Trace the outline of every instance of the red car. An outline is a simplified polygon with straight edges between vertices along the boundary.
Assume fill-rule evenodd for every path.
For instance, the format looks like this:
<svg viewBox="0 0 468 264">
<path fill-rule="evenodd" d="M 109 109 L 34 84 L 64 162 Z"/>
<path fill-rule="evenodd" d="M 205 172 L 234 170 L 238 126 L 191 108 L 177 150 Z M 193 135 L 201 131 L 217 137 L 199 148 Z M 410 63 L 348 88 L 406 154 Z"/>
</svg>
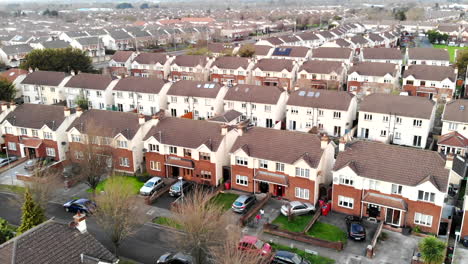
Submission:
<svg viewBox="0 0 468 264">
<path fill-rule="evenodd" d="M 239 245 L 239 249 L 253 252 L 257 252 L 263 256 L 271 254 L 272 249 L 270 244 L 264 242 L 258 239 L 257 237 L 253 236 L 248 236 L 246 235 L 240 240 Z"/>
</svg>

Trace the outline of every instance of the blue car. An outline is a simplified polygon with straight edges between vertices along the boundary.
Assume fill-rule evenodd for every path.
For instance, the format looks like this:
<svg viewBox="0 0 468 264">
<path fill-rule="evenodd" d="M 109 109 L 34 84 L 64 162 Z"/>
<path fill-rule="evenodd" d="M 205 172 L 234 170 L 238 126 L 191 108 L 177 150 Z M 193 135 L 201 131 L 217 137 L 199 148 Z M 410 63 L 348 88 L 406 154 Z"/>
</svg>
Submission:
<svg viewBox="0 0 468 264">
<path fill-rule="evenodd" d="M 76 199 L 69 201 L 63 205 L 65 210 L 65 211 L 75 213 L 79 212 L 88 215 L 92 214 L 95 210 L 96 209 L 96 205 L 93 201 L 86 199 Z"/>
</svg>

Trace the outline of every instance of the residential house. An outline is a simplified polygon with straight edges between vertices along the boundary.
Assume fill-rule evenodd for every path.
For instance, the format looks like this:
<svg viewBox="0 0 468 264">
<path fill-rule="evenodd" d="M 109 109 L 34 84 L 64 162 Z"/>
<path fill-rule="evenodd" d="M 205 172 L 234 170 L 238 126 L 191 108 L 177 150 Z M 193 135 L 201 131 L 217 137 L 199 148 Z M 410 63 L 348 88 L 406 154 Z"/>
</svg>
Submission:
<svg viewBox="0 0 468 264">
<path fill-rule="evenodd" d="M 61 106 L 38 104 L 26 104 L 19 105 L 11 105 L 7 116 L 2 121 L 1 125 L 6 147 L 9 154 L 19 157 L 36 158 L 50 157 L 57 161 L 61 161 L 66 159 L 66 153 L 68 149 L 66 130 L 71 123 L 76 119 L 77 115 L 67 107 Z"/>
<path fill-rule="evenodd" d="M 228 110 L 223 113 L 219 115 L 213 117 L 209 119 L 208 120 L 208 121 L 213 122 L 215 122 L 228 125 L 236 125 L 242 122 L 243 120 L 243 113 L 240 112 L 235 110 Z"/>
<path fill-rule="evenodd" d="M 67 32 L 63 32 L 59 34 L 58 39 L 61 40 L 71 43 L 74 39 L 86 37 L 87 37 L 91 36 L 84 31 L 69 31 Z"/>
<path fill-rule="evenodd" d="M 361 61 L 367 62 L 371 62 L 390 63 L 398 65 L 401 70 L 401 68 L 403 63 L 403 56 L 400 50 L 395 48 L 363 48 L 359 56 Z"/>
<path fill-rule="evenodd" d="M 233 53 L 234 46 L 232 44 L 222 43 L 208 43 L 207 46 L 208 51 L 213 55 L 211 56 L 217 57 L 227 55 L 229 55 Z"/>
<path fill-rule="evenodd" d="M 268 37 L 270 38 L 261 39 L 256 42 L 255 45 L 264 45 L 272 47 L 278 47 L 284 44 L 285 42 L 281 39 L 277 37 Z"/>
<path fill-rule="evenodd" d="M 462 26 L 456 25 L 439 25 L 436 30 L 437 31 L 442 34 L 447 34 L 449 37 L 447 43 L 444 44 L 454 43 L 453 44 L 459 43 L 458 42 L 460 37 L 460 33 L 463 28 Z"/>
<path fill-rule="evenodd" d="M 457 69 L 449 66 L 416 65 L 409 65 L 403 74 L 403 89 L 408 92 L 409 95 L 414 96 L 421 96 L 428 97 L 434 100 L 451 100 L 456 87 Z"/>
<path fill-rule="evenodd" d="M 66 95 L 66 100 L 69 107 L 77 107 L 77 100 L 85 100 L 88 104 L 88 108 L 105 109 L 112 107 L 114 105 L 112 93 L 112 90 L 119 79 L 113 80 L 110 75 L 105 75 L 85 73 L 78 73 L 80 74 L 73 75 L 64 86 Z"/>
<path fill-rule="evenodd" d="M 215 59 L 215 60 L 211 66 L 210 73 L 211 73 L 210 78 L 211 81 L 220 83 L 221 84 L 229 86 L 240 84 L 246 84 L 250 82 L 251 74 L 251 70 L 254 64 L 252 62 L 249 58 L 226 56 L 222 56 Z"/>
<path fill-rule="evenodd" d="M 265 58 L 269 58 L 273 52 L 274 48 L 270 46 L 266 45 L 254 45 L 246 44 L 248 45 L 241 46 L 238 50 L 236 49 L 233 51 L 236 53 L 245 46 L 249 46 L 253 48 L 254 50 L 253 58 L 259 60 Z"/>
<path fill-rule="evenodd" d="M 358 137 L 375 141 L 415 147 L 424 149 L 427 144 L 429 134 L 432 130 L 434 123 L 436 106 L 433 101 L 423 97 L 417 97 L 383 94 L 376 94 L 365 96 L 359 108 Z"/>
<path fill-rule="evenodd" d="M 315 33 L 311 32 L 306 32 L 296 35 L 302 40 L 301 44 L 302 46 L 306 46 L 310 48 L 314 48 L 319 47 L 322 43 L 323 45 L 323 40 L 316 35 Z"/>
<path fill-rule="evenodd" d="M 37 49 L 62 49 L 69 48 L 72 46 L 68 42 L 61 40 L 57 39 L 59 40 L 54 40 L 46 41 L 38 43 L 35 45 L 32 44 L 30 45 Z"/>
<path fill-rule="evenodd" d="M 296 73 L 298 69 L 298 65 L 295 61 L 283 59 L 262 59 L 257 62 L 253 68 L 252 73 L 252 83 L 256 85 L 273 86 L 278 86 L 288 90 L 292 89 L 296 80 Z"/>
<path fill-rule="evenodd" d="M 404 227 L 414 228 L 418 227 L 421 231 L 435 234 L 439 234 L 439 227 L 441 222 L 445 222 L 442 217 L 442 212 L 449 182 L 450 162 L 446 162 L 437 152 L 367 141 L 358 141 L 350 143 L 345 149 L 344 143 L 340 150 L 333 169 L 333 186 L 332 209 L 337 212 L 360 217 L 368 217 L 383 221 L 385 227 L 395 230 L 400 230 Z"/>
<path fill-rule="evenodd" d="M 131 49 L 135 47 L 135 41 L 133 37 L 125 31 L 121 30 L 113 30 L 108 32 L 110 33 L 102 38 L 102 40 L 106 49 L 113 50 L 127 50 Z"/>
<path fill-rule="evenodd" d="M 74 48 L 80 49 L 80 50 L 84 51 L 86 55 L 92 58 L 93 62 L 99 62 L 105 60 L 105 49 L 104 45 L 102 41 L 99 37 L 85 37 L 81 38 L 73 39 L 70 43 L 70 45 Z"/>
<path fill-rule="evenodd" d="M 348 66 L 351 64 L 353 56 L 353 50 L 349 48 L 344 48 L 324 47 L 320 47 L 315 49 L 312 51 L 312 60 L 338 61 L 343 63 L 344 65 Z"/>
<path fill-rule="evenodd" d="M 386 46 L 386 42 L 385 38 L 380 35 L 381 34 L 372 33 L 368 33 L 367 35 L 367 39 L 368 39 L 371 41 L 372 45 L 372 47 L 377 48 L 388 48 L 388 46 Z"/>
<path fill-rule="evenodd" d="M 180 80 L 172 84 L 167 93 L 167 108 L 163 107 L 172 117 L 185 117 L 193 119 L 208 119 L 223 112 L 223 100 L 228 88 L 217 83 L 184 80 Z"/>
<path fill-rule="evenodd" d="M 21 82 L 18 87 L 22 90 L 23 100 L 25 103 L 46 104 L 52 105 L 53 104 L 57 104 L 66 100 L 66 96 L 64 86 L 64 84 L 72 77 L 63 72 L 47 71 L 35 71 L 28 74 Z"/>
<path fill-rule="evenodd" d="M 207 81 L 209 76 L 209 70 L 213 61 L 213 60 L 206 56 L 200 55 L 179 55 L 173 60 L 170 66 L 170 78 L 175 81 L 180 80 L 188 80 L 203 81 Z"/>
<path fill-rule="evenodd" d="M 269 193 L 276 197 L 307 202 L 315 204 L 323 193 L 320 192 L 321 187 L 330 184 L 331 180 L 330 173 L 334 160 L 335 144 L 330 142 L 326 136 L 322 137 L 314 134 L 255 127 L 238 126 L 237 131 L 239 135 L 230 151 L 231 167 L 231 185 L 233 189 L 251 193 Z"/>
<path fill-rule="evenodd" d="M 114 76 L 124 76 L 129 75 L 130 72 L 133 59 L 137 56 L 137 53 L 136 53 L 132 51 L 116 51 L 109 61 L 109 73 Z"/>
<path fill-rule="evenodd" d="M 353 122 L 356 120 L 357 102 L 356 97 L 352 94 L 344 91 L 316 90 L 308 88 L 302 88 L 291 93 L 288 100 L 286 114 L 287 129 L 305 132 L 316 131 L 316 132 L 325 133 L 330 136 L 336 137 L 340 137 L 348 133 L 353 126 Z"/>
<path fill-rule="evenodd" d="M 441 136 L 438 141 L 438 151 L 446 155 L 450 153 L 454 155 L 458 155 L 463 156 L 468 154 L 468 100 L 459 99 L 451 101 L 446 104 L 441 118 L 442 122 L 442 127 Z"/>
<path fill-rule="evenodd" d="M 311 57 L 312 51 L 311 49 L 307 47 L 293 46 L 282 46 L 274 49 L 273 53 L 271 54 L 271 58 L 274 59 L 286 59 L 293 60 L 297 62 L 302 62 L 307 61 Z"/>
<path fill-rule="evenodd" d="M 5 71 L 1 72 L 0 73 L 0 79 L 5 79 L 10 82 L 15 86 L 16 90 L 15 98 L 21 98 L 23 94 L 22 95 L 22 90 L 20 84 L 25 77 L 27 76 L 28 72 L 28 71 L 17 68 L 11 68 Z"/>
<path fill-rule="evenodd" d="M 24 59 L 27 54 L 33 50 L 33 48 L 28 44 L 18 44 L 20 45 L 16 45 L 4 46 L 0 47 L 0 62 L 2 62 L 11 67 L 19 67 L 19 66 Z"/>
<path fill-rule="evenodd" d="M 136 76 L 149 77 L 163 79 L 167 79 L 170 69 L 170 65 L 174 58 L 168 55 L 161 53 L 139 53 L 134 59 L 131 63 L 131 75 Z"/>
<path fill-rule="evenodd" d="M 253 125 L 270 128 L 276 128 L 280 129 L 285 116 L 286 103 L 288 99 L 288 95 L 286 91 L 280 87 L 262 86 L 254 85 L 240 84 L 233 87 L 229 88 L 224 98 L 224 111 L 235 110 L 242 113 L 243 119 L 249 119 Z"/>
<path fill-rule="evenodd" d="M 343 63 L 336 61 L 311 60 L 303 63 L 300 67 L 298 71 L 297 77 L 298 77 L 296 85 L 300 88 L 310 88 L 332 90 L 341 90 L 344 82 L 345 81 L 346 71 Z"/>
<path fill-rule="evenodd" d="M 423 65 L 446 66 L 450 66 L 450 57 L 448 52 L 446 49 L 428 48 L 409 48 L 406 52 L 406 56 L 408 65 Z"/>
<path fill-rule="evenodd" d="M 348 82 L 347 84 L 348 90 L 356 94 L 383 93 L 390 93 L 395 90 L 399 90 L 399 83 L 400 69 L 399 65 L 391 63 L 369 62 L 360 62 L 353 65 L 348 71 Z"/>
</svg>

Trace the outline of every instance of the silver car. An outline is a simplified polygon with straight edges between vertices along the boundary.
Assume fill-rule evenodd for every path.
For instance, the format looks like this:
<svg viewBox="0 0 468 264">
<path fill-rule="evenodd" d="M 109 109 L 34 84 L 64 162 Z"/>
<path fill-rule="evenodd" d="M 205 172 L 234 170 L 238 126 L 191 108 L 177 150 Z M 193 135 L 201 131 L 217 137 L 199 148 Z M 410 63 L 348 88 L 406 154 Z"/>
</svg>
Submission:
<svg viewBox="0 0 468 264">
<path fill-rule="evenodd" d="M 307 214 L 311 212 L 315 211 L 315 207 L 311 203 L 296 201 L 291 201 L 281 207 L 281 213 L 285 216 L 287 216 L 291 214 L 294 215 L 300 215 Z"/>
<path fill-rule="evenodd" d="M 240 213 L 244 213 L 255 203 L 256 199 L 257 198 L 253 195 L 241 195 L 236 199 L 232 205 L 232 210 L 235 212 Z"/>
</svg>

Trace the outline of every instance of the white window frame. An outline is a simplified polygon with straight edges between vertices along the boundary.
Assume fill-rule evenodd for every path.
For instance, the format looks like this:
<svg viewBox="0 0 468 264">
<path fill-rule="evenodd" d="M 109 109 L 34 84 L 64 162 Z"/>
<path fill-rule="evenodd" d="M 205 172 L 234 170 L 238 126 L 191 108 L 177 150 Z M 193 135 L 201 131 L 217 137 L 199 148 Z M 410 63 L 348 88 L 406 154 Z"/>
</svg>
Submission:
<svg viewBox="0 0 468 264">
<path fill-rule="evenodd" d="M 349 175 L 340 175 L 339 177 L 339 181 L 341 185 L 345 185 L 352 186 L 354 185 L 354 177 L 353 177 Z"/>
<path fill-rule="evenodd" d="M 295 187 L 295 197 L 298 198 L 306 200 L 309 200 L 310 196 L 310 192 L 309 189 L 299 188 L 300 187 Z"/>
<path fill-rule="evenodd" d="M 43 132 L 44 139 L 51 139 L 51 140 L 53 139 L 53 135 L 52 132 Z M 81 136 L 77 135 L 80 137 L 80 141 L 75 141 L 77 142 L 81 142 Z M 73 139 L 73 134 L 72 137 Z M 73 142 L 75 142 L 74 140 Z"/>
<path fill-rule="evenodd" d="M 295 169 L 295 176 L 305 178 L 309 178 L 310 176 L 310 169 L 297 167 Z"/>
<path fill-rule="evenodd" d="M 244 166 L 248 166 L 248 158 L 246 157 L 235 156 L 236 165 Z"/>
<path fill-rule="evenodd" d="M 14 142 L 8 142 L 8 150 L 16 151 L 17 150 L 16 143 Z"/>
<path fill-rule="evenodd" d="M 266 169 L 268 169 L 268 162 L 267 160 L 259 159 L 259 168 Z"/>
<path fill-rule="evenodd" d="M 238 175 L 236 175 L 236 184 L 239 185 L 244 186 L 248 186 L 248 176 Z"/>
<path fill-rule="evenodd" d="M 119 165 L 122 167 L 130 167 L 130 162 L 128 158 L 126 157 L 120 157 L 119 160 Z"/>
<path fill-rule="evenodd" d="M 414 223 L 418 225 L 430 227 L 432 226 L 433 217 L 432 215 L 428 215 L 416 212 L 414 216 Z"/>
<path fill-rule="evenodd" d="M 339 195 L 338 198 L 338 206 L 345 208 L 352 209 L 354 208 L 354 199 L 352 198 Z"/>
<path fill-rule="evenodd" d="M 399 184 L 392 184 L 391 187 L 391 194 L 396 194 L 400 195 L 402 194 L 403 186 Z"/>
<path fill-rule="evenodd" d="M 55 157 L 56 155 L 55 149 L 53 148 L 46 147 L 46 155 L 51 157 Z"/>
<path fill-rule="evenodd" d="M 125 140 L 117 140 L 117 144 L 118 148 L 126 148 L 124 149 L 128 148 L 128 142 Z"/>
<path fill-rule="evenodd" d="M 150 169 L 156 171 L 161 171 L 161 163 L 157 161 L 150 161 Z"/>
<path fill-rule="evenodd" d="M 275 169 L 276 167 L 276 171 L 280 172 L 284 172 L 285 170 L 285 165 L 284 163 L 276 162 Z"/>
</svg>

